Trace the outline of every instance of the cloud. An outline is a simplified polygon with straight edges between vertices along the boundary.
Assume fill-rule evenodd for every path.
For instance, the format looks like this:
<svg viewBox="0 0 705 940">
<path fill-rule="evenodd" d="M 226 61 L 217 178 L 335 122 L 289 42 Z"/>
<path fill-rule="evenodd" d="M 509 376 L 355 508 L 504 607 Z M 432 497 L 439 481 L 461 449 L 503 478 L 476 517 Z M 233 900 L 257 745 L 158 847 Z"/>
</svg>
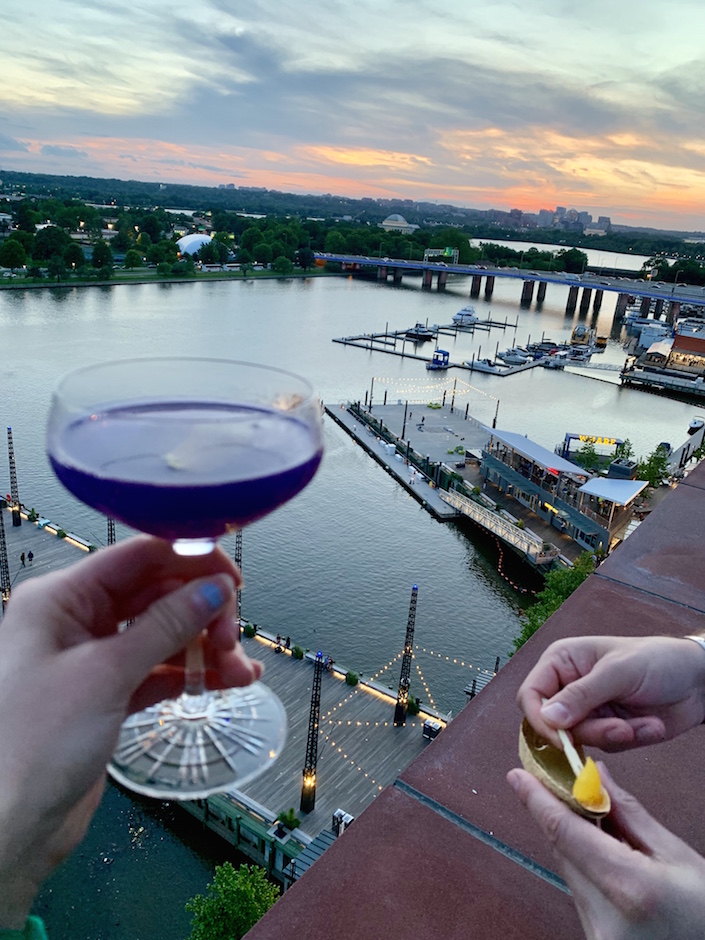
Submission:
<svg viewBox="0 0 705 940">
<path fill-rule="evenodd" d="M 76 147 L 63 145 L 53 145 L 47 144 L 40 147 L 40 153 L 44 156 L 60 157 L 84 159 L 88 156 L 87 152 Z"/>
<path fill-rule="evenodd" d="M 26 152 L 29 150 L 28 146 L 24 143 L 4 134 L 0 133 L 0 152 L 9 151 L 21 151 Z"/>
</svg>

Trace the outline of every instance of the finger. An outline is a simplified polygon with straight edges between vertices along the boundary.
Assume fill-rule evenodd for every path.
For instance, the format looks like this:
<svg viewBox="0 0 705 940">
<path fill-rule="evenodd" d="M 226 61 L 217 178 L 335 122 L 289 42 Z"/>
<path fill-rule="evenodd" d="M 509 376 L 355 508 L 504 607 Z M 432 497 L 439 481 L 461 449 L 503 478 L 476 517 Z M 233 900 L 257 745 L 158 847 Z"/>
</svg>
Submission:
<svg viewBox="0 0 705 940">
<path fill-rule="evenodd" d="M 258 680 L 263 675 L 263 665 L 259 661 L 249 659 L 239 644 L 236 649 L 219 660 L 216 668 L 206 668 L 205 687 L 212 690 L 244 686 Z M 184 667 L 166 665 L 157 667 L 132 695 L 128 709 L 129 714 L 135 712 L 164 700 L 178 697 L 184 691 Z"/>
<path fill-rule="evenodd" d="M 107 652 L 112 654 L 116 661 L 116 678 L 121 679 L 134 690 L 149 674 L 153 668 L 169 659 L 182 649 L 220 616 L 235 602 L 235 583 L 228 574 L 218 574 L 209 578 L 196 580 L 156 601 L 135 623 L 130 629 L 100 643 L 110 644 Z"/>
<path fill-rule="evenodd" d="M 607 752 L 621 751 L 663 741 L 666 737 L 666 728 L 662 719 L 657 716 L 646 716 L 631 718 L 623 718 L 614 715 L 604 718 L 589 718 L 570 729 L 575 741 L 585 745 L 598 747 Z"/>
<path fill-rule="evenodd" d="M 219 573 L 227 574 L 238 587 L 242 581 L 239 570 L 219 547 L 207 555 L 186 557 L 175 554 L 168 542 L 147 536 L 138 536 L 92 554 L 77 564 L 40 580 L 33 581 L 31 599 L 28 593 L 25 602 L 35 606 L 51 604 L 53 610 L 63 611 L 69 624 L 90 625 L 93 635 L 100 635 L 99 631 L 112 632 L 115 623 L 138 615 L 156 599 L 166 594 L 174 582 L 181 583 Z"/>
<path fill-rule="evenodd" d="M 572 728 L 590 716 L 592 712 L 608 703 L 618 700 L 632 690 L 631 676 L 625 675 L 625 669 L 615 668 L 614 663 L 601 659 L 589 672 L 571 682 L 542 704 L 540 712 L 541 719 L 551 728 Z"/>
<path fill-rule="evenodd" d="M 634 851 L 627 845 L 618 841 L 575 813 L 555 797 L 535 778 L 525 771 L 514 769 L 507 774 L 507 779 L 522 803 L 533 817 L 560 858 L 566 860 L 579 872 L 604 893 L 609 895 L 615 882 L 629 874 L 634 865 Z"/>
</svg>

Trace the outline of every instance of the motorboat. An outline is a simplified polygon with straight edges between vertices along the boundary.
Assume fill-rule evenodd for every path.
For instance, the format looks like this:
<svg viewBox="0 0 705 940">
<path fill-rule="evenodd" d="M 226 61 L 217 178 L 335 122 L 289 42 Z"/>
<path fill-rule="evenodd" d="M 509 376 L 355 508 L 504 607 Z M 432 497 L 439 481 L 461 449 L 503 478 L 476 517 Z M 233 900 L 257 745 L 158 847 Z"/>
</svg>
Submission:
<svg viewBox="0 0 705 940">
<path fill-rule="evenodd" d="M 417 342 L 421 341 L 425 341 L 434 339 L 436 335 L 434 331 L 421 322 L 417 322 L 415 326 L 406 331 L 405 337 Z"/>
<path fill-rule="evenodd" d="M 476 324 L 478 321 L 474 306 L 466 306 L 452 316 L 453 323 L 459 326 L 467 326 Z"/>
<path fill-rule="evenodd" d="M 431 361 L 426 364 L 426 369 L 434 371 L 446 370 L 450 367 L 449 358 L 449 352 L 438 348 L 434 352 Z"/>
<path fill-rule="evenodd" d="M 523 365 L 530 361 L 531 357 L 529 354 L 525 354 L 514 348 L 510 348 L 503 352 L 498 352 L 496 356 L 509 365 Z"/>
<path fill-rule="evenodd" d="M 688 428 L 688 434 L 691 435 L 695 434 L 705 426 L 705 419 L 698 417 L 694 417 L 690 422 Z"/>
<path fill-rule="evenodd" d="M 594 331 L 584 325 L 580 324 L 573 329 L 570 342 L 572 346 L 584 347 L 587 346 L 592 346 L 594 342 Z"/>
<path fill-rule="evenodd" d="M 501 374 L 503 371 L 499 365 L 489 358 L 484 359 L 466 360 L 463 365 L 469 366 L 475 371 L 497 374 Z"/>
</svg>

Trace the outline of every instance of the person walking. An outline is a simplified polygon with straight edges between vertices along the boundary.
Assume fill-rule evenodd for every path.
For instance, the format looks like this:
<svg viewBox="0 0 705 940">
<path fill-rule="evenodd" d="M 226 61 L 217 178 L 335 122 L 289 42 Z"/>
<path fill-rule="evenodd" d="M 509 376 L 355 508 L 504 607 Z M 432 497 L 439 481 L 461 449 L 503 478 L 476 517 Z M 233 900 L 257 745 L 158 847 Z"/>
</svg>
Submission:
<svg viewBox="0 0 705 940">
<path fill-rule="evenodd" d="M 32 566 L 33 562 L 34 555 L 32 551 L 30 550 L 27 556 L 27 559 L 29 566 Z"/>
<path fill-rule="evenodd" d="M 24 567 L 25 567 L 25 554 L 23 551 L 20 556 L 21 566 Z"/>
</svg>

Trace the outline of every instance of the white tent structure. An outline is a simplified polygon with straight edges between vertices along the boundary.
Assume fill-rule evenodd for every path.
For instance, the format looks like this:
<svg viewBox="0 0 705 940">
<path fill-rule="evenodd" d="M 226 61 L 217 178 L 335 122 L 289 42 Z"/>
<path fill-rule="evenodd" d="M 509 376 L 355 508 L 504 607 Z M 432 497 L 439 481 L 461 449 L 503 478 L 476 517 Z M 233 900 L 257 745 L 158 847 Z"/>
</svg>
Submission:
<svg viewBox="0 0 705 940">
<path fill-rule="evenodd" d="M 204 244 L 210 243 L 211 239 L 210 235 L 196 234 L 191 234 L 180 238 L 177 242 L 177 246 L 180 254 L 193 254 L 199 251 Z"/>
</svg>

